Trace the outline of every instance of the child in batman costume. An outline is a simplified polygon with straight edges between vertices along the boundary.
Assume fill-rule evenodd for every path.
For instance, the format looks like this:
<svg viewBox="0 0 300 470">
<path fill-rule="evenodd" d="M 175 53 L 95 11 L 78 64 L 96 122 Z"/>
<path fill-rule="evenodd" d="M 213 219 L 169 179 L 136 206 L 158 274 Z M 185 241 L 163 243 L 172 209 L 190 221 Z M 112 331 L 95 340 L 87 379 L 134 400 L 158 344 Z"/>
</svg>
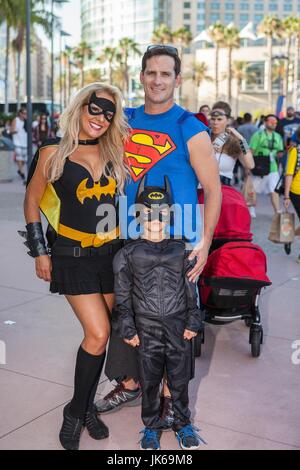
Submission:
<svg viewBox="0 0 300 470">
<path fill-rule="evenodd" d="M 160 436 L 165 424 L 160 417 L 160 397 L 159 388 L 165 372 L 172 398 L 174 414 L 173 428 L 182 449 L 195 449 L 199 447 L 201 439 L 190 421 L 190 412 L 188 406 L 188 385 L 193 369 L 193 345 L 191 340 L 202 328 L 202 312 L 198 309 L 195 284 L 189 281 L 186 274 L 192 267 L 185 249 L 185 241 L 167 238 L 166 227 L 170 216 L 171 196 L 169 182 L 165 176 L 165 188 L 153 186 L 145 187 L 145 176 L 140 183 L 136 201 L 142 222 L 143 228 L 142 238 L 128 243 L 118 252 L 114 259 L 115 289 L 116 300 L 112 323 L 114 330 L 128 344 L 137 348 L 139 375 L 142 391 L 142 419 L 145 426 L 140 444 L 141 449 L 160 450 Z"/>
<path fill-rule="evenodd" d="M 29 254 L 34 257 L 38 277 L 50 282 L 50 290 L 65 296 L 83 328 L 84 338 L 79 348 L 76 361 L 74 395 L 63 411 L 63 422 L 59 437 L 62 446 L 68 450 L 78 450 L 82 428 L 86 427 L 91 437 L 98 440 L 109 436 L 108 427 L 98 418 L 94 404 L 94 399 L 105 358 L 110 329 L 108 311 L 113 306 L 113 276 L 112 263 L 113 257 L 120 247 L 118 222 L 116 217 L 117 191 L 122 188 L 126 175 L 123 159 L 123 147 L 127 134 L 127 126 L 123 117 L 121 95 L 115 87 L 94 83 L 79 91 L 62 115 L 61 122 L 63 137 L 44 144 L 33 161 L 29 176 L 24 205 L 27 231 L 22 233 L 26 240 L 25 245 L 30 249 Z M 46 245 L 40 220 L 40 209 L 49 221 L 47 233 L 48 249 Z M 115 217 L 105 222 L 104 215 L 111 210 Z"/>
</svg>

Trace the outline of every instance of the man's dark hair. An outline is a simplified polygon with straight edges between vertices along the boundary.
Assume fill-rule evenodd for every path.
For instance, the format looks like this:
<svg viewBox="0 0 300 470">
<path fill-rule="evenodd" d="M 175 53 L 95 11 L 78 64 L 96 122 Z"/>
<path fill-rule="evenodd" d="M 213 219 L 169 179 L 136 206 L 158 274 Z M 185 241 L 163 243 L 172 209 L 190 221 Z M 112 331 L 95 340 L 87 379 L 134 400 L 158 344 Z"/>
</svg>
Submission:
<svg viewBox="0 0 300 470">
<path fill-rule="evenodd" d="M 156 46 L 151 46 L 151 48 L 147 48 L 147 49 L 143 56 L 142 61 L 142 72 L 145 72 L 146 67 L 147 63 L 147 60 L 155 56 L 158 56 L 165 55 L 173 58 L 175 63 L 174 68 L 176 78 L 180 74 L 181 70 L 181 61 L 177 51 L 177 54 L 176 52 L 176 48 L 163 45 L 158 45 Z"/>
<path fill-rule="evenodd" d="M 23 114 L 23 112 L 27 112 L 26 106 L 25 108 L 24 106 L 22 107 L 18 110 L 18 115 Z"/>
<path fill-rule="evenodd" d="M 269 120 L 267 119 L 271 117 L 272 117 L 276 119 L 278 122 L 278 117 L 274 114 L 271 113 L 265 116 L 265 121 Z"/>
<path fill-rule="evenodd" d="M 213 104 L 212 110 L 218 109 L 222 109 L 229 118 L 231 115 L 231 109 L 230 105 L 226 102 L 223 101 L 219 101 Z"/>
<path fill-rule="evenodd" d="M 252 121 L 252 116 L 251 114 L 246 112 L 247 113 L 245 113 L 243 118 L 245 123 L 248 123 Z"/>
<path fill-rule="evenodd" d="M 203 108 L 209 108 L 210 109 L 209 105 L 205 104 L 204 104 L 200 106 L 199 111 L 200 112 L 202 112 Z"/>
</svg>

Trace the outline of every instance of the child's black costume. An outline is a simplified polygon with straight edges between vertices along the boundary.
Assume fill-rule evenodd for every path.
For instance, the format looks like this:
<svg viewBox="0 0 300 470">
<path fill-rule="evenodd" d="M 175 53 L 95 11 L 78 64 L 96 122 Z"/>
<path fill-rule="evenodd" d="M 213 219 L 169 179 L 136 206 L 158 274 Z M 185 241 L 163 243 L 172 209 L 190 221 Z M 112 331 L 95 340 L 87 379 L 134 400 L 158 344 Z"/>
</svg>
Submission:
<svg viewBox="0 0 300 470">
<path fill-rule="evenodd" d="M 123 339 L 131 339 L 138 333 L 141 345 L 137 348 L 140 380 L 142 391 L 142 418 L 146 428 L 158 430 L 163 427 L 159 417 L 160 409 L 159 387 L 166 369 L 168 384 L 172 398 L 174 413 L 173 430 L 178 431 L 190 422 L 190 412 L 188 406 L 188 384 L 191 377 L 192 365 L 192 342 L 184 339 L 183 334 L 185 329 L 197 332 L 202 328 L 202 316 L 197 304 L 195 284 L 189 282 L 186 274 L 192 267 L 185 249 L 185 243 L 181 240 L 167 239 L 157 242 L 140 239 L 127 244 L 115 255 L 114 263 L 116 305 L 113 314 L 113 327 Z M 158 204 L 157 199 L 149 203 L 149 195 L 159 192 L 163 193 L 162 188 L 147 187 L 137 201 L 149 207 Z M 162 220 L 163 215 L 156 209 L 154 217 Z M 166 199 L 159 201 L 166 205 Z"/>
</svg>

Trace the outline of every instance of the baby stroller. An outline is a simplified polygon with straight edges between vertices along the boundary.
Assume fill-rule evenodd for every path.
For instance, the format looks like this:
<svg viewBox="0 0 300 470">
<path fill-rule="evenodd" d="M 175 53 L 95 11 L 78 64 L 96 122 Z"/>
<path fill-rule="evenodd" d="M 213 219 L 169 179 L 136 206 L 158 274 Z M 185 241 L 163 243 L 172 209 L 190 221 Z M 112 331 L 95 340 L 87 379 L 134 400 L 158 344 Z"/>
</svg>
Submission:
<svg viewBox="0 0 300 470">
<path fill-rule="evenodd" d="M 263 338 L 263 331 L 258 303 L 261 289 L 272 284 L 266 274 L 267 266 L 265 253 L 259 246 L 252 243 L 252 235 L 250 231 L 251 218 L 245 201 L 242 195 L 232 187 L 222 185 L 222 193 L 223 197 L 220 217 L 214 235 L 213 241 L 207 262 L 198 282 L 199 293 L 205 316 L 205 321 L 214 324 L 225 324 L 240 319 L 244 320 L 246 325 L 250 327 L 249 338 L 252 356 L 257 358 L 260 354 L 260 348 Z M 201 346 L 204 342 L 204 333 L 195 343 L 195 356 L 201 355 Z M 199 196 L 199 203 L 203 203 L 203 194 L 200 189 Z"/>
</svg>

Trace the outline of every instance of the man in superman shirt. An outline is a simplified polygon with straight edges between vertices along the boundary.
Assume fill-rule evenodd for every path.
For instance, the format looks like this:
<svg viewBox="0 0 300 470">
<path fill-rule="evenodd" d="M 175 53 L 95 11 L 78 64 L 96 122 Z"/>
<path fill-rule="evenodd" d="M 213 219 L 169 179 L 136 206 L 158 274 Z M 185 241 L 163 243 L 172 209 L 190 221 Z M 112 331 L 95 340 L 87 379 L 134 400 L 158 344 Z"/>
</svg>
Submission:
<svg viewBox="0 0 300 470">
<path fill-rule="evenodd" d="M 219 214 L 221 202 L 220 182 L 216 160 L 206 126 L 174 102 L 175 89 L 179 87 L 181 80 L 181 63 L 176 47 L 163 45 L 154 45 L 148 47 L 143 57 L 140 78 L 145 94 L 145 105 L 128 111 L 129 123 L 132 129 L 131 135 L 126 145 L 125 151 L 131 174 L 131 180 L 126 189 L 127 204 L 129 212 L 127 223 L 127 237 L 132 238 L 139 235 L 134 232 L 134 218 L 130 209 L 134 202 L 140 181 L 146 174 L 147 186 L 163 186 L 164 176 L 168 176 L 176 209 L 174 219 L 173 236 L 188 239 L 193 249 L 190 256 L 191 260 L 196 258 L 196 263 L 188 274 L 189 279 L 195 283 L 206 262 L 210 245 Z M 112 334 L 107 359 L 105 372 L 110 380 L 114 379 L 119 383 L 113 390 L 96 404 L 100 413 L 108 413 L 124 406 L 133 406 L 140 402 L 141 393 L 138 381 L 138 374 L 135 350 Z M 197 187 L 200 182 L 205 194 L 205 207 L 203 225 L 199 217 L 199 209 L 197 197 Z M 162 401 L 162 414 L 169 418 L 170 399 L 166 398 Z M 167 398 L 169 394 L 166 384 L 162 394 Z M 121 223 L 124 233 L 124 219 Z"/>
</svg>

